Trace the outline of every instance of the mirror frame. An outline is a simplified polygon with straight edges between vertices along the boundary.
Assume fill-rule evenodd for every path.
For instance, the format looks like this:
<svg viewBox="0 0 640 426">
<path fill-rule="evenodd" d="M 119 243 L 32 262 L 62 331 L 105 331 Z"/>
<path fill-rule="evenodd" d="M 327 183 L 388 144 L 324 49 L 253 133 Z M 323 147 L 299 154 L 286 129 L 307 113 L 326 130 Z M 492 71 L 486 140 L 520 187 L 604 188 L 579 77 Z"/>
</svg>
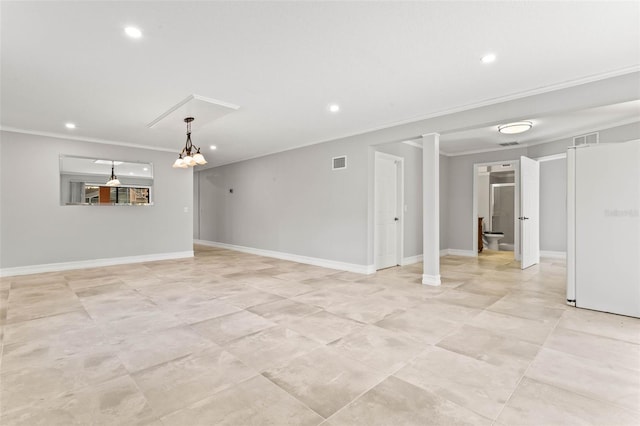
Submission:
<svg viewBox="0 0 640 426">
<path fill-rule="evenodd" d="M 59 179 L 60 206 L 67 206 L 154 206 L 154 189 L 155 183 L 153 162 L 116 160 L 82 156 L 59 154 Z M 149 167 L 151 177 L 131 177 L 134 179 L 140 179 L 148 182 L 138 184 L 134 183 L 126 183 L 130 175 L 119 175 L 120 180 L 125 182 L 120 185 L 107 188 L 140 188 L 149 190 L 148 203 L 126 203 L 104 202 L 100 203 L 76 202 L 72 202 L 70 194 L 66 198 L 63 189 L 63 178 L 71 176 L 66 183 L 69 184 L 76 183 L 80 183 L 84 184 L 83 189 L 89 186 L 107 187 L 105 183 L 110 174 L 105 175 L 79 172 L 68 172 L 63 169 L 63 159 L 68 158 L 93 161 L 100 160 L 111 162 L 114 161 L 129 164 L 139 164 Z M 73 175 L 82 176 L 83 178 L 74 179 Z M 101 175 L 105 177 L 104 182 L 101 182 Z M 118 174 L 116 169 L 116 176 Z"/>
</svg>

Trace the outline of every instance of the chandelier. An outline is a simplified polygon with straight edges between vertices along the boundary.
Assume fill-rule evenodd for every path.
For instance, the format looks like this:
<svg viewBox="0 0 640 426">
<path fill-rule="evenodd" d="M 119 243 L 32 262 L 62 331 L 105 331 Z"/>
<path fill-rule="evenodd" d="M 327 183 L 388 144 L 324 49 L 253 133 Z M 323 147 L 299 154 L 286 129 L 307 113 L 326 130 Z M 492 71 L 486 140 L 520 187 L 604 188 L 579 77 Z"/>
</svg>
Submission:
<svg viewBox="0 0 640 426">
<path fill-rule="evenodd" d="M 184 147 L 180 153 L 178 159 L 173 163 L 173 168 L 185 168 L 192 167 L 196 165 L 203 165 L 207 163 L 204 157 L 200 152 L 200 148 L 193 145 L 191 139 L 191 123 L 195 119 L 192 117 L 186 117 L 184 121 L 187 125 L 187 139 Z"/>
<path fill-rule="evenodd" d="M 121 184 L 114 172 L 114 161 L 112 161 L 112 166 L 111 175 L 109 181 L 107 181 L 105 185 L 108 186 L 118 186 Z"/>
</svg>

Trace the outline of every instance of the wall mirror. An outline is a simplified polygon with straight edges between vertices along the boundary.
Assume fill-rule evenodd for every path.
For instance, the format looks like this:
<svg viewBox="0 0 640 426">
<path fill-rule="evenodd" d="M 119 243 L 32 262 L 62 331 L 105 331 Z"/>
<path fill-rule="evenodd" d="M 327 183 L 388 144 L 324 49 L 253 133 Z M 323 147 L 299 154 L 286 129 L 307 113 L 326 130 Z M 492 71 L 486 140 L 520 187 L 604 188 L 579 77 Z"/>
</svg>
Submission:
<svg viewBox="0 0 640 426">
<path fill-rule="evenodd" d="M 80 157 L 65 155 L 60 155 L 60 195 L 61 205 L 153 205 L 153 165 L 149 163 L 124 161 L 111 159 Z M 112 170 L 120 183 L 116 185 L 107 185 L 112 176 Z"/>
</svg>

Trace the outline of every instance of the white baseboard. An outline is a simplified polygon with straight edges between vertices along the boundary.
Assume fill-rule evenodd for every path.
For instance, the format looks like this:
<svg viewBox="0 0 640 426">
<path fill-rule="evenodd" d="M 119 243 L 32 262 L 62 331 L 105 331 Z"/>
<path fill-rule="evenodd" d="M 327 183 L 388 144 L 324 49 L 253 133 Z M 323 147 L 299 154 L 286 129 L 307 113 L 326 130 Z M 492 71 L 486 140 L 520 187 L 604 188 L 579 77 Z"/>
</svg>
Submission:
<svg viewBox="0 0 640 426">
<path fill-rule="evenodd" d="M 88 268 L 110 266 L 126 264 L 166 260 L 188 258 L 195 256 L 193 251 L 154 254 L 112 258 L 96 259 L 80 261 L 56 263 L 34 265 L 6 268 L 0 268 L 0 277 L 25 275 L 48 272 L 53 272 Z"/>
<path fill-rule="evenodd" d="M 477 256 L 477 252 L 470 250 L 450 249 L 446 249 L 447 253 L 447 255 L 460 256 L 471 257 L 475 257 Z"/>
<path fill-rule="evenodd" d="M 477 256 L 472 250 L 466 251 L 468 250 L 448 249 L 441 249 L 439 253 L 440 257 L 451 255 L 471 257 Z M 422 254 L 409 257 L 405 257 L 402 262 L 402 266 L 422 262 L 423 260 L 423 255 Z"/>
<path fill-rule="evenodd" d="M 558 259 L 566 259 L 567 255 L 567 253 L 563 251 L 551 251 L 541 250 L 540 253 L 540 257 Z"/>
<path fill-rule="evenodd" d="M 333 269 L 363 274 L 372 274 L 376 272 L 375 265 L 364 265 L 348 263 L 325 259 L 311 257 L 281 252 L 242 246 L 210 241 L 200 240 L 194 240 L 194 244 L 222 248 L 262 256 L 269 257 L 317 266 Z"/>
<path fill-rule="evenodd" d="M 402 262 L 402 266 L 418 263 L 423 261 L 423 255 L 421 254 L 419 255 L 417 255 L 403 258 Z"/>
<path fill-rule="evenodd" d="M 441 279 L 440 275 L 431 275 L 423 274 L 422 277 L 422 284 L 427 285 L 436 286 L 440 286 L 441 284 Z"/>
</svg>

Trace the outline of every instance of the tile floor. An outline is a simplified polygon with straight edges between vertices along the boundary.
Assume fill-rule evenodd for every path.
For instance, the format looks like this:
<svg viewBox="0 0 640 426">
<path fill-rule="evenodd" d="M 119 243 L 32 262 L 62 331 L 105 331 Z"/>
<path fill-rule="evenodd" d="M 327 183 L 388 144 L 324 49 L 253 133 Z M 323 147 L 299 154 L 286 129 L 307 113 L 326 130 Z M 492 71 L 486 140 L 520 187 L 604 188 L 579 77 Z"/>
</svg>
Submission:
<svg viewBox="0 0 640 426">
<path fill-rule="evenodd" d="M 421 264 L 393 268 L 366 276 L 212 248 L 196 246 L 196 258 L 4 278 L 0 282 L 1 357 L 0 362 L 0 425 L 64 425 L 87 424 L 141 425 L 409 425 L 494 424 L 499 425 L 640 424 L 640 320 L 567 307 L 564 302 L 565 265 L 552 259 L 522 272 L 506 253 L 489 252 L 476 259 L 449 256 L 442 258 L 442 287 L 420 286 Z"/>
</svg>

